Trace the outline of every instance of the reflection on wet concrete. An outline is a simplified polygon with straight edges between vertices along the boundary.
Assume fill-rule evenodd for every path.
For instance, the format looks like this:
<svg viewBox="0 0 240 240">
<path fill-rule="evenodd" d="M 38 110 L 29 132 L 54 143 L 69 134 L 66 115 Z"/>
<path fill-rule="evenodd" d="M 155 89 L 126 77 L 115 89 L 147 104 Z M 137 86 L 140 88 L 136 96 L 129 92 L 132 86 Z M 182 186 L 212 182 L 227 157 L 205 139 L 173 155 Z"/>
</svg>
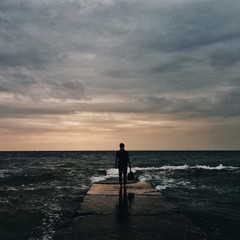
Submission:
<svg viewBox="0 0 240 240">
<path fill-rule="evenodd" d="M 71 223 L 56 234 L 55 239 L 60 240 L 78 239 L 85 240 L 94 239 L 103 240 L 107 239 L 118 240 L 124 239 L 133 240 L 154 240 L 158 239 L 171 240 L 206 240 L 206 235 L 185 216 L 177 211 L 174 205 L 168 202 L 160 192 L 155 189 L 148 182 L 139 182 L 128 184 L 126 189 L 118 189 L 118 182 L 112 182 L 106 181 L 101 183 L 95 184 L 90 188 L 80 206 L 74 219 L 72 219 Z"/>
<path fill-rule="evenodd" d="M 120 234 L 122 239 L 128 239 L 128 237 L 131 233 L 130 215 L 132 215 L 132 206 L 134 198 L 134 193 L 131 193 L 127 194 L 127 190 L 125 187 L 124 189 L 120 188 L 118 197 L 118 201 L 116 203 L 115 215 L 116 219 L 116 223 L 117 223 L 116 227 L 116 231 Z"/>
<path fill-rule="evenodd" d="M 122 222 L 127 220 L 132 211 L 132 206 L 134 199 L 134 193 L 131 193 L 127 194 L 127 190 L 125 187 L 124 189 L 120 188 L 119 193 L 118 201 L 116 205 L 116 215 L 117 221 L 121 223 Z"/>
</svg>

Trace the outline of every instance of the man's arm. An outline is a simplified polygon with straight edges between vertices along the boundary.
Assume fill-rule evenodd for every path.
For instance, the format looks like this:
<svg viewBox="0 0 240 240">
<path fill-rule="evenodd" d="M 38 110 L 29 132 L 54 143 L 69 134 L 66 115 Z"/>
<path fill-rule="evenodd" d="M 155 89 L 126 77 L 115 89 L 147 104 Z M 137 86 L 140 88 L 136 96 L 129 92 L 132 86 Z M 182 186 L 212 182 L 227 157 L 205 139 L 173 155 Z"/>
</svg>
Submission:
<svg viewBox="0 0 240 240">
<path fill-rule="evenodd" d="M 131 172 L 131 162 L 129 157 L 129 153 L 128 155 L 128 161 L 130 169 Z"/>
</svg>

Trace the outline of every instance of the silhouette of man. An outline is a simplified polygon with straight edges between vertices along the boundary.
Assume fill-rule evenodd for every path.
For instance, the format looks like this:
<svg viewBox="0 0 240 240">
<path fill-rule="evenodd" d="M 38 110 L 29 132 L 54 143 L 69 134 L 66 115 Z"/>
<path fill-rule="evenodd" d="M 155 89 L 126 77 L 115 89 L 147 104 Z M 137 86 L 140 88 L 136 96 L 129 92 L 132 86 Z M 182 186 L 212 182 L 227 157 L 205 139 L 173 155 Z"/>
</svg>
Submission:
<svg viewBox="0 0 240 240">
<path fill-rule="evenodd" d="M 123 175 L 124 183 L 124 188 L 126 187 L 127 169 L 128 163 L 131 171 L 131 165 L 128 152 L 124 149 L 125 145 L 122 143 L 120 143 L 120 149 L 116 154 L 116 168 L 118 168 L 119 172 L 119 182 L 121 189 L 122 187 L 122 177 Z"/>
</svg>

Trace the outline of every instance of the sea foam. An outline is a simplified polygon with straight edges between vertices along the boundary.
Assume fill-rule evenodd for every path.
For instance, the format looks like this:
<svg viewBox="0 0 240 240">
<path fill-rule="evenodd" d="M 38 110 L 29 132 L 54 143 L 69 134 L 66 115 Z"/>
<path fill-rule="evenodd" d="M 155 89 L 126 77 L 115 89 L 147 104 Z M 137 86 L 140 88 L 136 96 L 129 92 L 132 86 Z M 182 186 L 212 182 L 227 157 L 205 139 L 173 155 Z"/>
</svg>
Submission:
<svg viewBox="0 0 240 240">
<path fill-rule="evenodd" d="M 190 166 L 186 164 L 182 165 L 179 165 L 175 166 L 171 165 L 167 165 L 159 167 L 142 167 L 144 168 L 138 167 L 132 168 L 133 172 L 140 171 L 146 171 L 163 170 L 180 170 L 193 169 L 197 169 L 214 170 L 236 170 L 240 169 L 239 167 L 229 166 L 225 166 L 221 164 L 218 165 L 213 167 L 205 165 L 198 165 L 198 164 L 194 166 Z"/>
<path fill-rule="evenodd" d="M 165 171 L 178 171 L 192 169 L 214 170 L 236 170 L 240 169 L 239 167 L 229 166 L 224 166 L 222 163 L 217 166 L 200 165 L 190 166 L 186 164 L 182 165 L 175 165 L 177 166 L 171 165 L 166 165 L 159 167 L 136 167 L 132 168 L 133 173 L 139 172 L 143 172 L 146 174 L 141 174 L 138 178 L 140 182 L 142 182 L 150 180 L 154 177 L 151 173 L 152 172 L 156 173 L 154 172 Z M 114 168 L 112 168 L 105 170 L 106 174 L 104 175 L 95 175 L 90 178 L 91 182 L 97 182 L 113 178 L 118 178 L 118 169 Z"/>
</svg>

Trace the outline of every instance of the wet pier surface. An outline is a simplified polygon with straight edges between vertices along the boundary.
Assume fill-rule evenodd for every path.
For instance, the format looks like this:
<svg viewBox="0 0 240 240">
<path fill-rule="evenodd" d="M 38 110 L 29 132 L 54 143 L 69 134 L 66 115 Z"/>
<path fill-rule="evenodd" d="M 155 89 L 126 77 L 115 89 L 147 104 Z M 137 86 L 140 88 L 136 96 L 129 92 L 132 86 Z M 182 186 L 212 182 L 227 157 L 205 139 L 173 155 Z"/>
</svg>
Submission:
<svg viewBox="0 0 240 240">
<path fill-rule="evenodd" d="M 96 183 L 92 185 L 76 213 L 76 217 L 64 228 L 56 234 L 56 239 L 74 239 L 89 240 L 96 239 L 139 240 L 151 240 L 155 239 L 164 240 L 192 240 L 207 239 L 204 233 L 185 216 L 181 213 L 171 204 L 166 200 L 160 192 L 155 189 L 148 182 L 133 182 L 127 185 L 127 189 L 120 189 L 116 181 L 103 181 L 105 182 Z"/>
</svg>

